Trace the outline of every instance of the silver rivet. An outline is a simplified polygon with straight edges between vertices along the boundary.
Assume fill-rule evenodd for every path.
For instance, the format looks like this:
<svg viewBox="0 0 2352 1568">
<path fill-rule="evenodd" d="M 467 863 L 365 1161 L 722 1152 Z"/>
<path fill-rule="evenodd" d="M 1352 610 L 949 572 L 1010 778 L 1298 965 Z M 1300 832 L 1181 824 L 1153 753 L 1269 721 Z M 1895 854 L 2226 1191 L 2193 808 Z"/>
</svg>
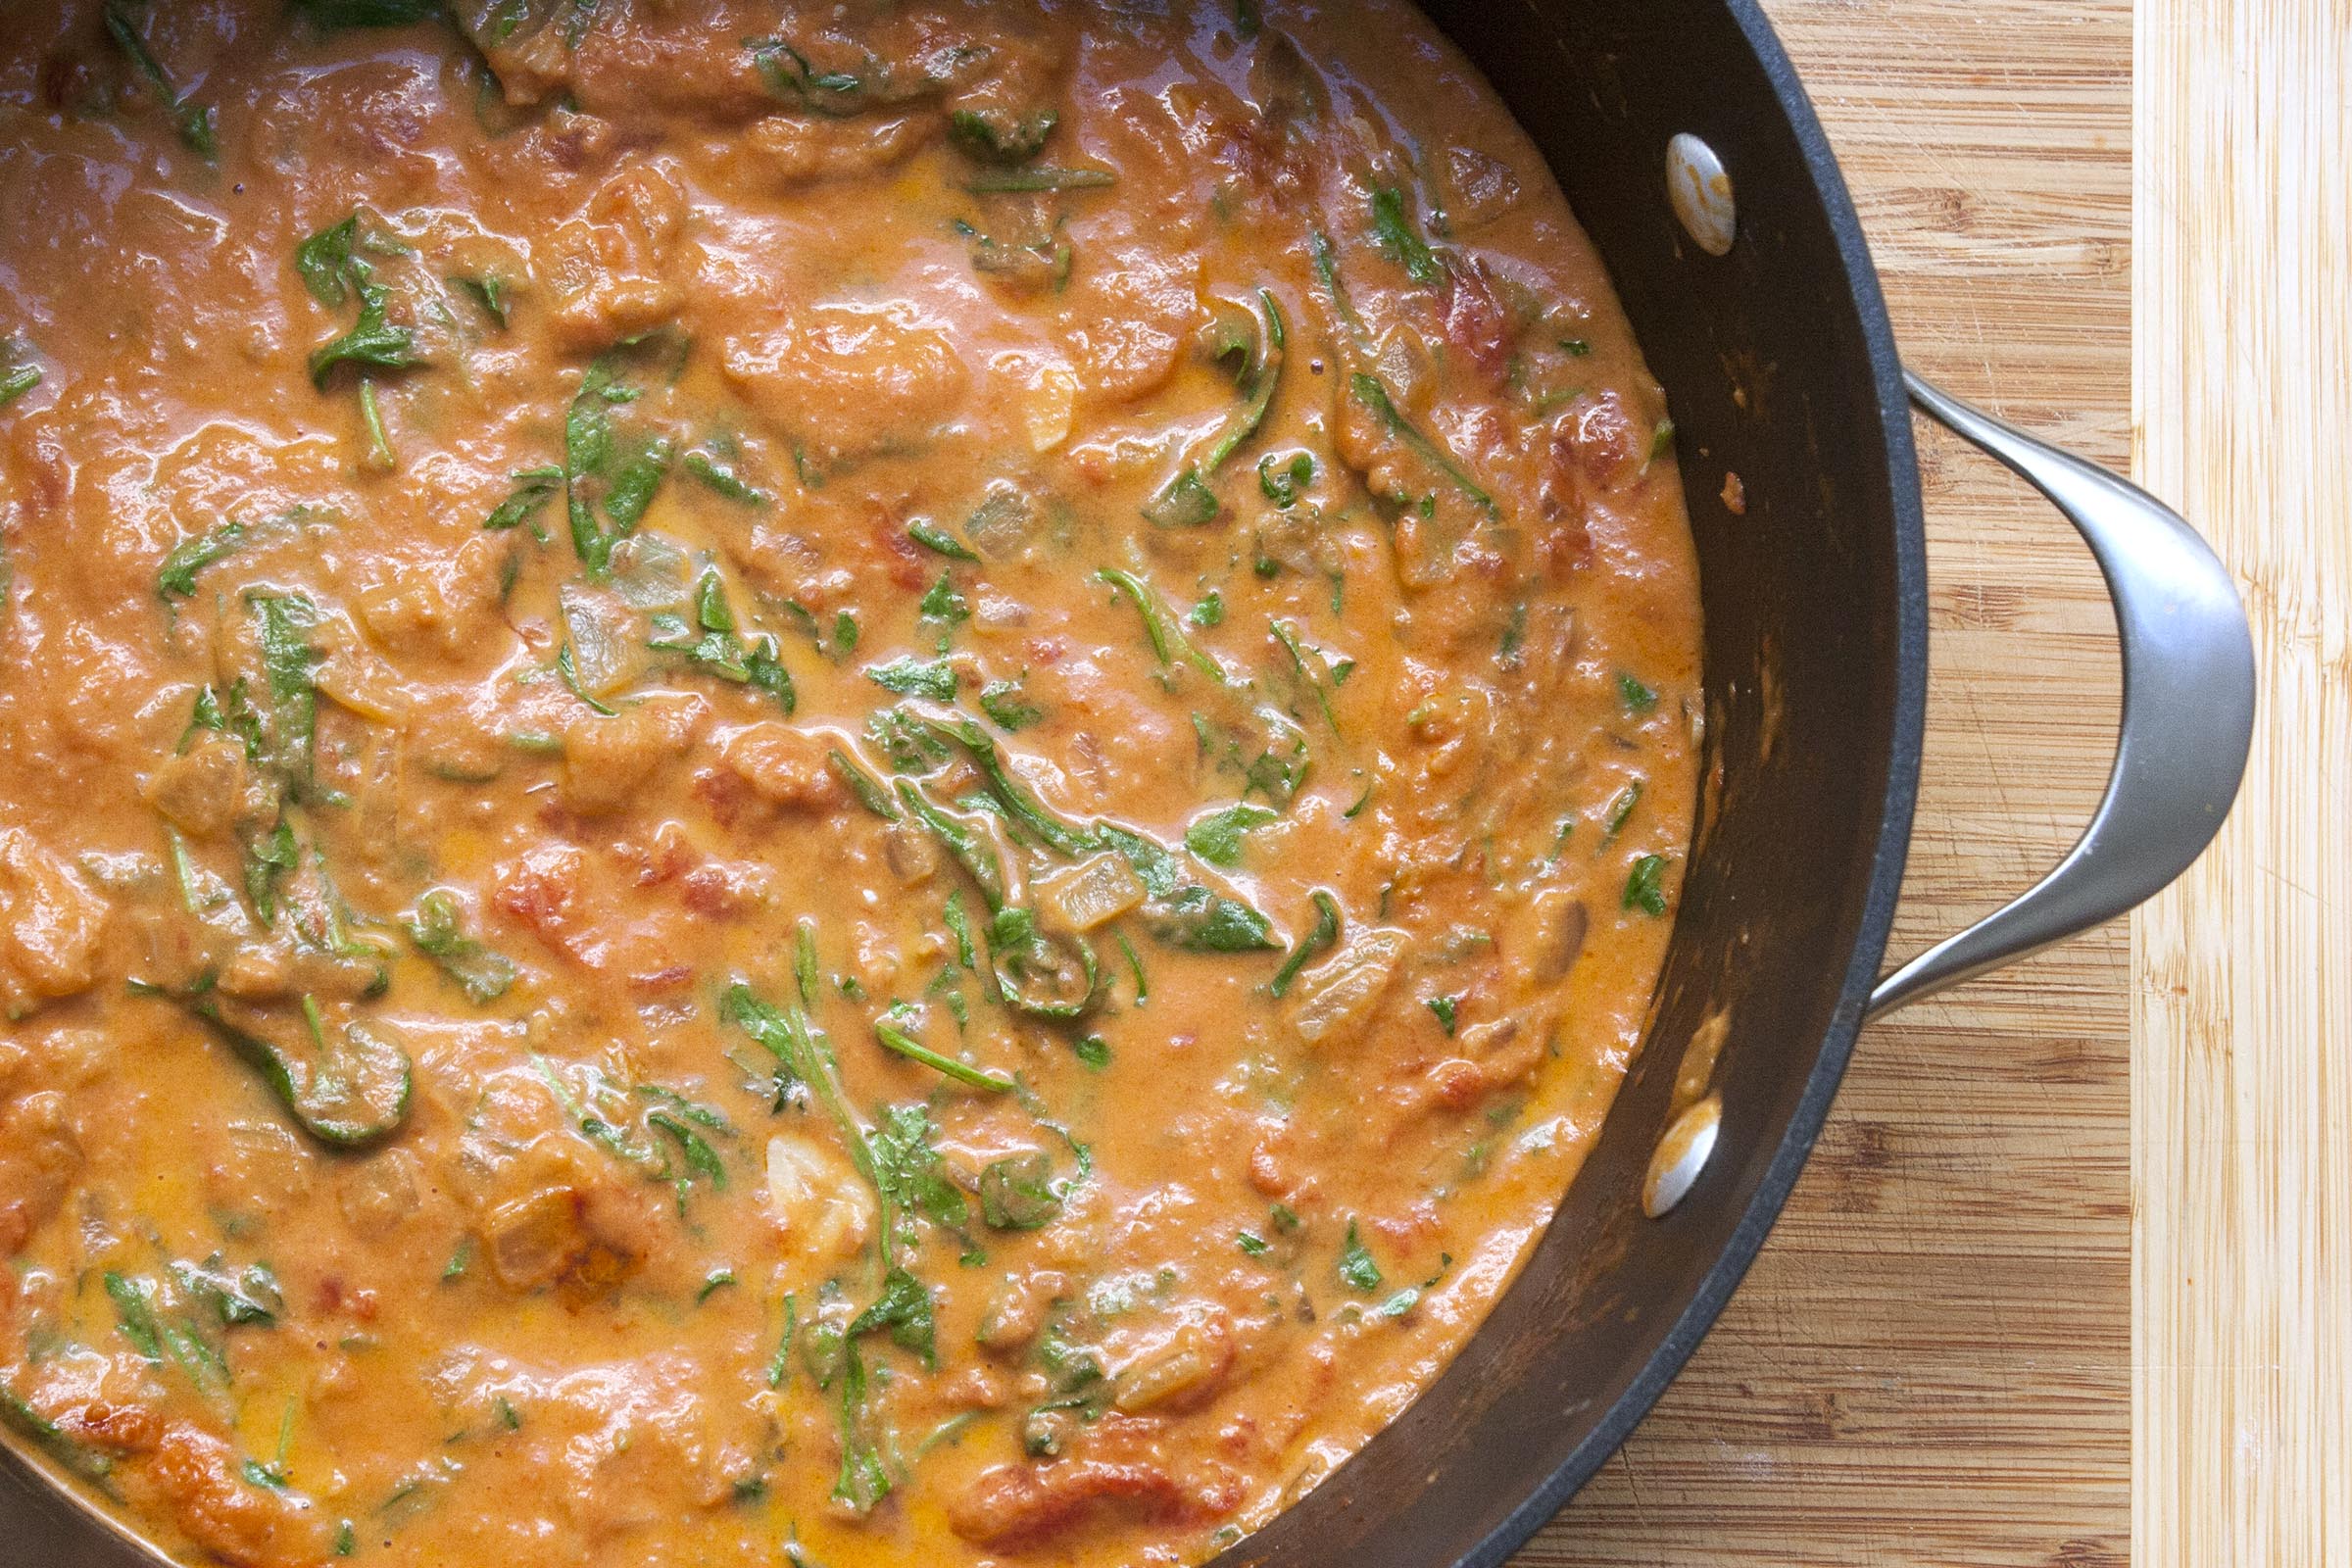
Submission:
<svg viewBox="0 0 2352 1568">
<path fill-rule="evenodd" d="M 1672 1210 L 1691 1190 L 1717 1144 L 1722 1108 L 1718 1098 L 1711 1096 L 1688 1107 L 1665 1131 L 1654 1151 L 1643 1182 L 1642 1202 L 1646 1216 L 1657 1220 Z"/>
<path fill-rule="evenodd" d="M 1720 159 L 1708 144 L 1688 132 L 1673 135 L 1667 150 L 1667 179 L 1670 202 L 1679 220 L 1695 244 L 1710 255 L 1723 256 L 1731 251 L 1736 234 L 1736 209 L 1732 181 Z"/>
</svg>

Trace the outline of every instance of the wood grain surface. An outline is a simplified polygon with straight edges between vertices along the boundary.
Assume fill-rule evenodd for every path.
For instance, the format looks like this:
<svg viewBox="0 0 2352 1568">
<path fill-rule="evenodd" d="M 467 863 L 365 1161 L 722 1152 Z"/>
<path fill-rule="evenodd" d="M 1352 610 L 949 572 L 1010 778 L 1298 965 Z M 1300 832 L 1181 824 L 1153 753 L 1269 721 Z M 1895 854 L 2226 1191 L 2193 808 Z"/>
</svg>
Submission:
<svg viewBox="0 0 2352 1568">
<path fill-rule="evenodd" d="M 2135 1325 L 2134 1533 L 2142 1562 L 2162 1568 L 2336 1568 L 2352 1562 L 2352 469 L 2344 435 L 2352 420 L 2352 7 L 2341 0 L 2144 0 L 2136 24 L 2135 452 L 2142 481 L 2198 520 L 2238 574 L 2252 622 L 2264 704 L 2243 794 L 2214 853 L 2133 922 Z"/>
<path fill-rule="evenodd" d="M 1689 1368 L 1624 1451 L 1517 1559 L 1521 1568 L 1870 1564 L 2089 1567 L 2128 1560 L 2130 1520 L 2130 1090 L 2126 935 L 2120 925 L 1913 1008 L 1866 1032 L 1819 1151 L 1746 1284 Z M 1906 360 L 1954 393 L 2112 466 L 2129 459 L 2132 16 L 2128 0 L 1765 0 L 1837 147 L 1874 248 Z M 2066 523 L 1990 463 L 1923 425 L 1934 645 L 1925 781 L 1893 952 L 1906 955 L 2022 890 L 2072 843 L 2106 775 L 2118 686 L 2111 616 L 2095 571 Z"/>
</svg>

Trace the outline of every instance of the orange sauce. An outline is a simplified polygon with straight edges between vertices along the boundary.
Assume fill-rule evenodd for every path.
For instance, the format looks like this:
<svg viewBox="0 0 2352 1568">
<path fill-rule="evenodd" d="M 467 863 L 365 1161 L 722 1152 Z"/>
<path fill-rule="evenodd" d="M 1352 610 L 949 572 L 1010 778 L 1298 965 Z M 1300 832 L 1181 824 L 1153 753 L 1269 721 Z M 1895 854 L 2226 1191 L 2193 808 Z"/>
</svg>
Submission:
<svg viewBox="0 0 2352 1568">
<path fill-rule="evenodd" d="M 1406 5 L 1172 7 L 520 0 L 395 26 L 401 0 L 26 1 L 0 51 L 0 521 L 9 566 L 0 672 L 0 1414 L 15 1442 L 175 1554 L 243 1565 L 1149 1563 L 1205 1558 L 1309 1488 L 1415 1396 L 1477 1325 L 1560 1200 L 1633 1054 L 1669 934 L 1692 807 L 1700 620 L 1670 425 L 1601 267 L 1534 151 L 1476 74 Z"/>
</svg>

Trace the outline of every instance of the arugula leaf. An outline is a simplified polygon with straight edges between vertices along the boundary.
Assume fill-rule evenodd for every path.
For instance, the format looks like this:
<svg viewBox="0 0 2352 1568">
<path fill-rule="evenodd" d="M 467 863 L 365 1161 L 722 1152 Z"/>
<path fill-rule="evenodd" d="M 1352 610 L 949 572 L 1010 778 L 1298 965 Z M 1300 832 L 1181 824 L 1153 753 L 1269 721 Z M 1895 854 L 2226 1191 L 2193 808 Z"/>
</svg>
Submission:
<svg viewBox="0 0 2352 1568">
<path fill-rule="evenodd" d="M 782 662 L 776 638 L 762 632 L 747 639 L 739 635 L 737 618 L 726 598 L 723 580 L 715 567 L 706 567 L 698 580 L 694 596 L 695 625 L 690 626 L 683 617 L 665 612 L 652 617 L 656 635 L 648 645 L 655 650 L 682 654 L 696 669 L 733 683 L 746 685 L 771 696 L 786 714 L 796 711 L 798 691 Z"/>
<path fill-rule="evenodd" d="M 1103 842 L 1120 853 L 1129 862 L 1151 897 L 1160 899 L 1172 898 L 1183 885 L 1184 875 L 1181 863 L 1172 853 L 1155 841 L 1105 822 L 1098 830 Z"/>
<path fill-rule="evenodd" d="M 888 690 L 901 695 L 927 697 L 944 703 L 954 701 L 957 691 L 957 674 L 946 662 L 917 660 L 909 656 L 902 656 L 883 663 L 868 665 L 864 671 L 867 678 Z"/>
<path fill-rule="evenodd" d="M 1074 1344 L 1064 1337 L 1060 1324 L 1052 1324 L 1041 1339 L 1036 1358 L 1054 1396 L 1031 1410 L 1022 1423 L 1022 1447 L 1031 1457 L 1050 1458 L 1061 1454 L 1066 1424 L 1053 1419 L 1057 1412 L 1068 1412 L 1080 1422 L 1095 1421 L 1109 1404 L 1113 1391 L 1100 1355 L 1093 1348 Z"/>
<path fill-rule="evenodd" d="M 889 1494 L 893 1485 L 875 1445 L 864 1433 L 864 1403 L 867 1378 L 862 1360 L 854 1344 L 848 1346 L 840 1395 L 839 1415 L 841 1461 L 831 1498 L 858 1518 L 870 1513 Z"/>
<path fill-rule="evenodd" d="M 1662 879 L 1668 863 L 1664 857 L 1652 854 L 1639 857 L 1631 867 L 1621 900 L 1621 907 L 1628 909 L 1639 908 L 1648 915 L 1661 916 L 1667 912 L 1668 900 L 1662 885 Z"/>
<path fill-rule="evenodd" d="M 789 1376 L 791 1351 L 798 1328 L 798 1301 L 795 1293 L 787 1293 L 783 1298 L 784 1322 L 776 1349 L 767 1369 L 766 1386 L 771 1390 L 781 1389 Z"/>
<path fill-rule="evenodd" d="M 282 1290 L 272 1272 L 265 1264 L 253 1263 L 240 1272 L 231 1272 L 217 1251 L 201 1265 L 174 1260 L 170 1266 L 173 1280 L 183 1294 L 200 1304 L 210 1306 L 222 1328 L 245 1326 L 272 1327 L 284 1304 Z"/>
<path fill-rule="evenodd" d="M 927 519 L 917 518 L 906 526 L 907 537 L 925 548 L 950 559 L 969 563 L 980 563 L 979 554 L 942 526 Z"/>
<path fill-rule="evenodd" d="M 634 531 L 668 470 L 674 452 L 674 443 L 662 436 L 639 446 L 613 474 L 603 504 L 614 530 L 612 543 Z"/>
<path fill-rule="evenodd" d="M 1196 466 L 1188 466 L 1178 471 L 1142 509 L 1143 515 L 1155 526 L 1166 528 L 1202 527 L 1214 522 L 1223 505 L 1214 490 L 1208 486 Z"/>
<path fill-rule="evenodd" d="M 338 223 L 309 236 L 296 248 L 294 264 L 307 288 L 319 303 L 330 308 L 340 308 L 350 296 L 350 275 L 355 266 L 354 248 L 358 235 L 359 215 L 356 211 Z M 364 263 L 358 263 L 361 271 L 367 270 Z"/>
<path fill-rule="evenodd" d="M 1156 933 L 1183 949 L 1228 954 L 1276 949 L 1269 920 L 1262 912 L 1235 899 L 1196 886 L 1184 889 L 1159 911 Z"/>
<path fill-rule="evenodd" d="M 1401 191 L 1393 187 L 1375 188 L 1371 196 L 1373 229 L 1377 245 L 1418 284 L 1433 284 L 1445 276 L 1444 268 L 1404 212 Z"/>
<path fill-rule="evenodd" d="M 131 7 L 121 0 L 108 0 L 102 13 L 105 29 L 115 44 L 155 88 L 176 127 L 181 141 L 210 165 L 220 160 L 213 107 L 196 104 L 179 93 L 170 74 L 145 44 L 131 16 Z"/>
<path fill-rule="evenodd" d="M 904 1267 L 893 1267 L 886 1273 L 882 1295 L 848 1326 L 851 1338 L 888 1328 L 892 1342 L 919 1355 L 927 1368 L 937 1368 L 934 1307 L 928 1289 Z"/>
<path fill-rule="evenodd" d="M 904 709 L 894 708 L 875 711 L 868 716 L 868 734 L 883 751 L 897 773 L 925 774 L 938 770 L 955 754 L 945 726 L 934 725 Z"/>
<path fill-rule="evenodd" d="M 1311 762 L 1304 732 L 1271 708 L 1259 710 L 1256 716 L 1266 732 L 1264 744 L 1258 755 L 1245 763 L 1240 760 L 1242 747 L 1234 742 L 1230 760 L 1241 767 L 1248 788 L 1259 791 L 1277 806 L 1287 805 L 1302 787 Z"/>
<path fill-rule="evenodd" d="M 1109 187 L 1117 181 L 1112 171 L 1093 168 L 1066 168 L 1047 166 L 1031 166 L 1026 168 L 988 169 L 977 172 L 964 181 L 964 189 L 975 194 L 1050 192 Z"/>
<path fill-rule="evenodd" d="M 732 466 L 711 452 L 702 448 L 687 450 L 680 461 L 687 473 L 718 495 L 751 507 L 765 508 L 772 505 L 772 497 L 749 482 Z"/>
<path fill-rule="evenodd" d="M 722 1115 L 660 1085 L 640 1084 L 627 1098 L 592 1064 L 578 1069 L 585 1082 L 585 1094 L 576 1094 L 548 1059 L 533 1051 L 528 1059 L 581 1137 L 641 1170 L 649 1180 L 673 1184 L 678 1214 L 684 1216 L 696 1177 L 707 1177 L 714 1188 L 724 1190 L 728 1184 L 724 1163 L 698 1127 L 731 1138 L 734 1129 Z M 643 1133 L 631 1128 L 632 1100 L 654 1102 L 643 1113 Z M 680 1158 L 673 1160 L 663 1141 L 676 1145 Z"/>
<path fill-rule="evenodd" d="M 1114 937 L 1129 964 L 1135 989 L 1134 1004 L 1139 1007 L 1148 1005 L 1150 995 L 1148 977 L 1136 951 L 1124 933 L 1114 933 Z M 1088 1060 L 1088 1065 L 1100 1067 L 1107 1064 L 1109 1054 L 1105 1045 L 1101 1052 L 1101 1060 Z M 1081 1059 L 1087 1059 L 1085 1052 L 1081 1051 Z"/>
<path fill-rule="evenodd" d="M 408 328 L 387 323 L 385 309 L 390 297 L 387 289 L 370 281 L 358 282 L 362 310 L 352 330 L 318 347 L 309 358 L 309 370 L 315 386 L 323 389 L 336 367 L 346 364 L 384 369 L 405 369 L 424 363 L 416 348 L 414 333 Z"/>
<path fill-rule="evenodd" d="M 43 372 L 39 366 L 31 361 L 28 352 L 17 339 L 0 339 L 0 407 L 4 407 L 36 387 L 43 380 Z"/>
<path fill-rule="evenodd" d="M 1081 936 L 1050 935 L 1040 930 L 1030 909 L 1006 906 L 993 914 L 987 933 L 992 969 L 1004 1002 L 1016 1010 L 1053 1021 L 1065 1021 L 1082 1016 L 1094 1005 L 1102 989 L 1099 962 L 1089 943 Z"/>
<path fill-rule="evenodd" d="M 1004 907 L 1006 892 L 1006 880 L 994 847 L 984 835 L 942 808 L 909 779 L 896 779 L 897 794 L 909 814 L 938 839 L 980 889 L 992 912 Z"/>
<path fill-rule="evenodd" d="M 134 979 L 130 984 L 132 994 L 169 1001 L 205 1025 L 213 1035 L 257 1072 L 307 1134 L 335 1149 L 357 1149 L 374 1144 L 398 1129 L 407 1120 L 412 1097 L 413 1067 L 407 1052 L 371 1027 L 355 1020 L 343 1026 L 340 1039 L 332 1041 L 317 1025 L 314 1004 L 312 1052 L 293 1052 L 228 1021 L 213 994 L 210 972 L 197 985 L 178 992 Z"/>
<path fill-rule="evenodd" d="M 1602 824 L 1604 844 L 1613 839 L 1622 828 L 1638 805 L 1643 793 L 1643 782 L 1640 777 L 1629 781 L 1612 799 L 1604 814 Z"/>
<path fill-rule="evenodd" d="M 1331 894 L 1319 888 L 1310 897 L 1317 913 L 1315 928 L 1300 939 L 1270 984 L 1270 994 L 1277 999 L 1283 997 L 1296 977 L 1316 955 L 1328 951 L 1337 944 L 1342 923 L 1339 906 Z"/>
<path fill-rule="evenodd" d="M 944 573 L 918 603 L 919 613 L 924 619 L 942 622 L 950 629 L 970 617 L 968 603 L 956 589 L 951 574 Z"/>
<path fill-rule="evenodd" d="M 244 882 L 249 901 L 262 927 L 269 928 L 274 925 L 278 888 L 299 866 L 299 849 L 291 825 L 281 816 L 270 832 L 249 843 L 244 850 Z"/>
<path fill-rule="evenodd" d="M 874 1183 L 887 1207 L 902 1215 L 919 1215 L 938 1227 L 950 1228 L 966 1223 L 969 1208 L 960 1190 L 949 1179 L 932 1141 L 933 1133 L 925 1106 L 912 1102 L 886 1108 L 880 1126 L 865 1137 L 864 1145 Z M 908 1241 L 911 1235 L 904 1234 L 892 1240 Z"/>
<path fill-rule="evenodd" d="M 410 939 L 419 952 L 433 960 L 475 1005 L 485 1005 L 504 995 L 516 977 L 515 966 L 503 956 L 464 934 L 462 911 L 456 895 L 445 889 L 433 889 L 418 897 L 414 917 L 406 923 Z"/>
<path fill-rule="evenodd" d="M 363 426 L 369 442 L 368 466 L 387 472 L 396 466 L 397 461 L 389 440 L 379 405 L 376 383 L 373 377 L 363 374 L 359 383 L 359 398 Z"/>
<path fill-rule="evenodd" d="M 308 639 L 320 620 L 315 604 L 299 593 L 275 595 L 248 591 L 244 599 L 257 619 L 262 662 L 272 704 L 270 737 L 275 764 L 289 781 L 306 785 L 311 775 L 317 712 L 315 673 L 322 654 Z"/>
<path fill-rule="evenodd" d="M 561 467 L 549 465 L 516 471 L 512 474 L 514 489 L 487 516 L 482 524 L 484 531 L 506 531 L 530 521 L 564 485 L 564 475 Z M 533 523 L 533 533 L 544 540 L 546 534 Z"/>
<path fill-rule="evenodd" d="M 738 981 L 721 997 L 720 1019 L 741 1029 L 774 1057 L 778 1070 L 779 1105 L 794 1089 L 804 1088 L 832 1117 L 858 1170 L 870 1182 L 876 1179 L 866 1134 L 841 1085 L 838 1066 L 828 1038 L 813 1026 L 806 1009 L 800 1006 L 777 1007 L 764 1002 L 748 986 Z"/>
<path fill-rule="evenodd" d="M 1384 1275 L 1360 1238 L 1356 1221 L 1350 1218 L 1338 1265 L 1338 1272 L 1343 1281 L 1356 1290 L 1368 1294 L 1378 1290 L 1383 1282 Z"/>
<path fill-rule="evenodd" d="M 50 1456 L 69 1471 L 105 1489 L 114 1462 L 112 1457 L 73 1437 L 57 1424 L 34 1409 L 12 1390 L 0 1385 L 0 1423 Z"/>
<path fill-rule="evenodd" d="M 244 548 L 252 531 L 248 524 L 228 518 L 203 534 L 181 541 L 168 553 L 157 574 L 157 592 L 167 602 L 194 597 L 196 574 Z"/>
<path fill-rule="evenodd" d="M 1002 1230 L 1035 1230 L 1050 1224 L 1061 1211 L 1061 1200 L 1051 1182 L 1052 1160 L 1041 1151 L 1033 1150 L 995 1160 L 983 1168 L 979 1188 L 983 1219 L 990 1227 Z"/>
<path fill-rule="evenodd" d="M 1121 854 L 1136 872 L 1151 899 L 1152 928 L 1155 936 L 1185 950 L 1229 953 L 1273 949 L 1270 920 L 1251 906 L 1188 880 L 1181 861 L 1169 851 L 1152 840 L 1104 821 L 1094 829 L 1101 842 Z"/>
<path fill-rule="evenodd" d="M 289 10 L 324 29 L 396 27 L 435 20 L 444 15 L 441 0 L 289 0 Z"/>
<path fill-rule="evenodd" d="M 958 148 L 977 161 L 1008 165 L 1026 163 L 1038 155 L 1059 122 L 1058 111 L 1051 107 L 1021 118 L 1002 109 L 954 110 L 949 117 L 950 134 Z"/>
<path fill-rule="evenodd" d="M 1017 682 L 1001 680 L 987 685 L 979 695 L 979 705 L 990 719 L 1007 732 L 1015 732 L 1042 719 L 1044 710 L 1021 698 L 1022 689 Z"/>
<path fill-rule="evenodd" d="M 144 1360 L 159 1367 L 164 1361 L 162 1334 L 154 1309 L 154 1287 L 150 1281 L 125 1276 L 111 1270 L 104 1274 L 104 1289 L 116 1307 L 119 1331 Z"/>
<path fill-rule="evenodd" d="M 1206 483 L 1237 448 L 1258 430 L 1279 383 L 1285 359 L 1286 329 L 1282 311 L 1270 291 L 1259 289 L 1263 320 L 1233 305 L 1220 304 L 1209 337 L 1209 356 L 1215 363 L 1233 362 L 1237 388 L 1245 401 L 1228 418 L 1198 461 L 1181 467 L 1142 510 L 1147 519 L 1161 527 L 1201 526 L 1215 520 L 1223 505 Z"/>
<path fill-rule="evenodd" d="M 959 889 L 949 892 L 944 906 L 943 920 L 956 941 L 957 960 L 966 971 L 977 971 L 979 966 L 974 939 Z"/>
<path fill-rule="evenodd" d="M 1411 423 L 1396 408 L 1384 384 L 1373 374 L 1359 370 L 1349 376 L 1349 390 L 1354 399 L 1377 416 L 1393 437 L 1449 480 L 1468 499 L 1491 517 L 1500 520 L 1500 511 L 1493 496 L 1480 486 L 1448 452 Z"/>
<path fill-rule="evenodd" d="M 745 39 L 745 45 L 771 93 L 778 98 L 795 98 L 814 112 L 836 118 L 856 115 L 863 109 L 867 92 L 865 79 L 847 72 L 816 70 L 807 56 L 785 39 L 770 37 Z"/>
<path fill-rule="evenodd" d="M 1137 574 L 1118 568 L 1104 567 L 1096 572 L 1097 579 L 1130 598 L 1143 621 L 1154 658 L 1164 667 L 1180 657 L 1222 686 L 1235 684 L 1221 663 L 1191 643 L 1154 589 Z"/>
<path fill-rule="evenodd" d="M 260 762 L 266 748 L 262 718 L 249 704 L 247 679 L 240 676 L 226 688 L 225 698 L 217 694 L 211 685 L 200 687 L 193 702 L 191 718 L 174 751 L 185 753 L 197 729 L 208 729 L 240 741 L 249 761 Z"/>
<path fill-rule="evenodd" d="M 495 273 L 477 274 L 453 274 L 447 281 L 467 295 L 503 329 L 511 326 L 511 302 L 508 292 L 512 285 L 503 277 Z"/>
<path fill-rule="evenodd" d="M 677 1178 L 677 1200 L 679 1211 L 683 1215 L 691 1182 L 696 1174 L 708 1177 L 715 1189 L 724 1191 L 728 1184 L 724 1163 L 709 1141 L 685 1120 L 662 1108 L 645 1112 L 647 1128 L 658 1132 L 677 1144 L 688 1170 Z M 640 1086 L 641 1094 L 653 1086 Z"/>
<path fill-rule="evenodd" d="M 1323 677 L 1317 673 L 1307 657 L 1307 651 L 1295 628 L 1286 620 L 1278 618 L 1270 622 L 1271 633 L 1287 652 L 1298 679 L 1311 694 L 1328 726 L 1338 735 L 1339 727 L 1331 699 Z M 1329 662 L 1318 653 L 1317 660 L 1329 667 Z"/>
<path fill-rule="evenodd" d="M 827 750 L 827 764 L 866 809 L 886 821 L 898 822 L 904 816 L 884 786 L 839 747 Z"/>
<path fill-rule="evenodd" d="M 575 553 L 592 576 L 604 574 L 615 544 L 635 530 L 674 457 L 674 443 L 664 436 L 639 440 L 625 452 L 614 428 L 614 409 L 638 400 L 642 393 L 624 377 L 629 366 L 663 336 L 657 334 L 625 341 L 600 355 L 588 368 L 565 412 L 564 438 L 567 519 Z M 601 506 L 612 525 L 610 530 L 596 519 L 601 491 Z"/>
<path fill-rule="evenodd" d="M 1095 833 L 1084 826 L 1067 821 L 1048 808 L 1006 766 L 995 742 L 969 718 L 951 723 L 923 723 L 923 732 L 960 747 L 980 770 L 991 795 L 1004 807 L 1007 814 L 1055 851 L 1066 856 L 1085 855 L 1099 846 Z"/>
<path fill-rule="evenodd" d="M 877 1040 L 889 1050 L 931 1068 L 956 1081 L 994 1093 L 1005 1093 L 1016 1087 L 1009 1079 L 988 1072 L 931 1050 L 887 1021 L 877 1021 L 874 1026 Z"/>
<path fill-rule="evenodd" d="M 1315 465 L 1310 453 L 1298 449 L 1286 461 L 1275 454 L 1268 454 L 1260 460 L 1257 470 L 1261 493 L 1279 509 L 1288 510 L 1299 501 L 1314 478 Z"/>
<path fill-rule="evenodd" d="M 1244 394 L 1244 403 L 1221 429 L 1202 460 L 1202 474 L 1212 476 L 1238 446 L 1257 431 L 1280 382 L 1286 355 L 1286 327 L 1284 316 L 1272 292 L 1261 288 L 1258 292 L 1263 320 L 1253 321 L 1228 306 L 1221 314 L 1221 332 L 1213 341 L 1213 358 L 1220 363 L 1231 362 L 1235 367 L 1236 386 Z"/>
<path fill-rule="evenodd" d="M 1243 834 L 1248 830 L 1279 821 L 1279 813 L 1267 808 L 1241 803 L 1195 819 L 1187 828 L 1185 842 L 1188 849 L 1209 863 L 1228 868 L 1238 866 L 1241 859 Z"/>
</svg>

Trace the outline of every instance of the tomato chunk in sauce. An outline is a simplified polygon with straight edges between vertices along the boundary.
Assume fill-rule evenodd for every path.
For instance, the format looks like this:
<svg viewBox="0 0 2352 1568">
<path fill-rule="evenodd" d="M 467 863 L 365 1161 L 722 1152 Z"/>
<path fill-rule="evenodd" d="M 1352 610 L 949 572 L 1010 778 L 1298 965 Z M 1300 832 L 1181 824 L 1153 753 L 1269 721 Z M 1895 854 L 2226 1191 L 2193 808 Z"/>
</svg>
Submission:
<svg viewBox="0 0 2352 1568">
<path fill-rule="evenodd" d="M 1415 1396 L 1477 1326 L 1556 1206 L 1640 1043 L 1688 857 L 1700 703 L 1696 573 L 1663 396 L 1547 171 L 1482 80 L 1405 5 L 490 0 L 24 0 L 0 60 L 0 526 L 8 567 L 0 658 L 0 1404 L 10 1440 L 187 1561 L 238 1564 L 1171 1563 L 1205 1559 L 1306 1492 Z"/>
</svg>

